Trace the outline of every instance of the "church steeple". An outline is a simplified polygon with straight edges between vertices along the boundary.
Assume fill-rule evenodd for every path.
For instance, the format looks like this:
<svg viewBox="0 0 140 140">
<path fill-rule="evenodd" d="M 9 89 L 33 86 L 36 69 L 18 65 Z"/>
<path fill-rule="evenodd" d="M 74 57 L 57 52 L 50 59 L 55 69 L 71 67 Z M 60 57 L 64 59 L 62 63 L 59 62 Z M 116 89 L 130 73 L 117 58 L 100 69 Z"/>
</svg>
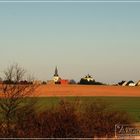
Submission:
<svg viewBox="0 0 140 140">
<path fill-rule="evenodd" d="M 57 84 L 59 84 L 61 79 L 58 74 L 58 70 L 56 65 L 55 72 L 53 78 L 54 82 Z"/>
<path fill-rule="evenodd" d="M 55 72 L 54 76 L 60 76 L 58 74 L 58 70 L 56 65 Z"/>
</svg>

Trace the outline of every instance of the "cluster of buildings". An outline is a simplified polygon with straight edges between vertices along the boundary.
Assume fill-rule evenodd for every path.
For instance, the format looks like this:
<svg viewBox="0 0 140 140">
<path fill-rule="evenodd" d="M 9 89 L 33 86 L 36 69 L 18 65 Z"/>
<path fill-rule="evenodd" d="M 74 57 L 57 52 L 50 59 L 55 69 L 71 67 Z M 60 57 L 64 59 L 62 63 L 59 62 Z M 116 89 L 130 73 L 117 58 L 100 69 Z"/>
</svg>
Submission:
<svg viewBox="0 0 140 140">
<path fill-rule="evenodd" d="M 57 84 L 64 85 L 71 84 L 75 84 L 77 83 L 73 80 L 64 79 L 59 76 L 58 72 L 58 68 L 56 66 L 55 70 L 52 80 L 48 80 L 47 82 L 45 81 L 41 82 L 43 81 L 33 81 L 30 83 L 29 82 L 25 80 L 26 81 L 20 81 L 21 84 L 45 84 L 51 85 L 55 84 L 53 85 Z M 85 76 L 86 77 L 81 78 L 80 82 L 77 84 L 85 84 L 89 85 L 87 84 L 96 85 L 106 85 L 100 82 L 96 82 L 94 78 L 90 75 L 89 74 Z M 136 86 L 140 86 L 140 80 L 136 83 L 135 83 L 132 81 L 122 81 L 117 84 L 115 84 L 113 85 L 120 86 L 132 86 L 130 87 Z M 3 83 L 2 78 L 0 78 L 0 84 Z"/>
<path fill-rule="evenodd" d="M 133 87 L 136 86 L 140 86 L 140 80 L 136 83 L 132 81 L 122 81 L 118 83 L 118 85 L 123 86 L 129 86 Z"/>
<path fill-rule="evenodd" d="M 54 76 L 53 75 L 53 80 L 51 80 L 47 81 L 47 84 L 62 84 L 60 85 L 69 84 L 75 84 L 77 83 L 73 80 L 63 79 L 58 75 L 58 70 L 56 66 Z M 87 75 L 84 77 L 80 79 L 88 82 L 86 83 L 90 82 L 88 83 L 95 82 L 95 80 L 92 76 L 88 74 L 89 75 Z M 81 84 L 83 83 L 78 83 Z"/>
<path fill-rule="evenodd" d="M 55 69 L 54 77 L 53 75 L 53 80 L 49 80 L 48 79 L 47 84 L 63 84 L 61 85 L 65 84 L 69 84 L 71 82 L 67 79 L 63 79 L 59 76 L 57 66 Z"/>
<path fill-rule="evenodd" d="M 59 76 L 57 67 L 56 66 L 55 71 L 53 77 L 53 79 L 52 80 L 48 80 L 47 83 L 48 84 L 59 84 L 63 85 L 70 84 L 75 84 L 77 83 L 73 80 L 64 79 Z M 95 80 L 92 76 L 88 74 L 89 75 L 84 76 L 86 77 L 81 78 L 81 79 L 86 81 L 90 83 L 91 82 L 95 82 Z"/>
</svg>

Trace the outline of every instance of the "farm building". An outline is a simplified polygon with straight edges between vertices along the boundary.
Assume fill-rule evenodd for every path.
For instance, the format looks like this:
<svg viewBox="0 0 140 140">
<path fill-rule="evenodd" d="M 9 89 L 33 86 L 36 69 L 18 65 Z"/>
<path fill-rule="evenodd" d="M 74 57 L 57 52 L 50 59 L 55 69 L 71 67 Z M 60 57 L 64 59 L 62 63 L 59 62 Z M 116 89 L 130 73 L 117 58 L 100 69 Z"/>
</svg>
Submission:
<svg viewBox="0 0 140 140">
<path fill-rule="evenodd" d="M 69 84 L 69 80 L 61 79 L 60 84 L 64 85 Z"/>
<path fill-rule="evenodd" d="M 54 85 L 55 84 L 54 80 L 48 80 L 47 83 L 47 85 Z"/>
<path fill-rule="evenodd" d="M 139 80 L 136 85 L 136 86 L 140 86 L 140 80 Z"/>
<path fill-rule="evenodd" d="M 118 85 L 123 86 L 136 86 L 136 84 L 132 81 L 127 81 L 129 82 L 125 81 L 121 81 L 123 82 L 119 82 Z"/>
<path fill-rule="evenodd" d="M 127 86 L 135 86 L 136 84 L 132 81 L 128 81 L 126 85 Z"/>
</svg>

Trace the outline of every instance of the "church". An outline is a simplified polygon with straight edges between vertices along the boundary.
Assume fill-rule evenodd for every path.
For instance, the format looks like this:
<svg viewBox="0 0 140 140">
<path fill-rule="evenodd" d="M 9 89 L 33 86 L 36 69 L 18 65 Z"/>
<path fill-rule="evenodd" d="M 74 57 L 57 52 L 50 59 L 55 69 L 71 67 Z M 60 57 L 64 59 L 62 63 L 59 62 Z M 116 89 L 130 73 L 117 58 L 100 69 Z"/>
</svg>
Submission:
<svg viewBox="0 0 140 140">
<path fill-rule="evenodd" d="M 58 74 L 58 70 L 56 66 L 54 76 L 53 75 L 53 80 L 55 84 L 60 84 L 61 80 L 61 79 Z"/>
<path fill-rule="evenodd" d="M 64 85 L 65 84 L 69 84 L 69 81 L 65 79 L 60 78 L 59 74 L 58 73 L 58 68 L 56 66 L 54 76 L 53 75 L 53 80 L 55 84 L 60 84 Z"/>
</svg>

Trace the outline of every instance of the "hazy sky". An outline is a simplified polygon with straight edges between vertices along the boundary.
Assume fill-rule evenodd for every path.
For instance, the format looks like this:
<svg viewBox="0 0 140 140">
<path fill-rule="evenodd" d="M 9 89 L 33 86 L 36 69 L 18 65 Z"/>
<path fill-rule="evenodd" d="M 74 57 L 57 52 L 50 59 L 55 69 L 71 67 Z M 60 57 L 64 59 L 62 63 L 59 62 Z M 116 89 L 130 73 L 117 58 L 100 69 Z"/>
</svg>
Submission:
<svg viewBox="0 0 140 140">
<path fill-rule="evenodd" d="M 140 3 L 0 3 L 0 74 L 1 76 L 3 70 L 10 64 L 16 62 L 23 66 L 27 71 L 35 75 L 36 78 L 43 80 L 51 79 L 54 73 L 55 66 L 58 65 L 59 75 L 62 77 L 68 79 L 74 79 L 78 81 L 81 77 L 89 73 L 98 81 L 107 82 L 109 83 L 116 82 L 123 80 L 132 80 L 136 81 L 140 79 Z"/>
</svg>

